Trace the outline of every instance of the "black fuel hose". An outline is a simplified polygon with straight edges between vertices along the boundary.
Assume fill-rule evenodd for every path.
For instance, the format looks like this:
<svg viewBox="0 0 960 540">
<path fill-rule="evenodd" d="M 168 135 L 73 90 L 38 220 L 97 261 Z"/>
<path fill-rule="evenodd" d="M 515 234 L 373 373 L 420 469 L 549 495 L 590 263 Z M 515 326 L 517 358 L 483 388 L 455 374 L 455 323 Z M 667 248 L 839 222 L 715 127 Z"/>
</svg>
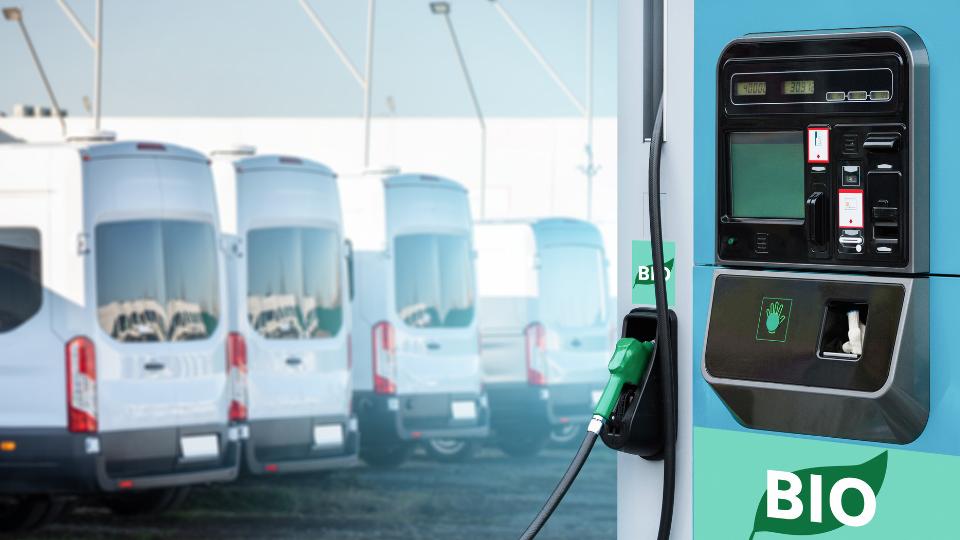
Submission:
<svg viewBox="0 0 960 540">
<path fill-rule="evenodd" d="M 540 531 L 561 501 L 581 470 L 589 455 L 598 437 L 599 426 L 596 431 L 588 430 L 578 451 L 568 467 L 566 472 L 557 485 L 536 516 L 521 536 L 519 540 L 532 540 Z"/>
<path fill-rule="evenodd" d="M 656 311 L 658 320 L 655 357 L 658 361 L 662 382 L 662 400 L 665 417 L 664 426 L 665 439 L 663 455 L 663 487 L 658 540 L 669 540 L 672 526 L 676 477 L 676 443 L 678 427 L 677 396 L 671 337 L 671 332 L 666 290 L 660 199 L 660 167 L 663 138 L 663 101 L 661 96 L 651 138 L 648 165 L 648 194 Z"/>
</svg>

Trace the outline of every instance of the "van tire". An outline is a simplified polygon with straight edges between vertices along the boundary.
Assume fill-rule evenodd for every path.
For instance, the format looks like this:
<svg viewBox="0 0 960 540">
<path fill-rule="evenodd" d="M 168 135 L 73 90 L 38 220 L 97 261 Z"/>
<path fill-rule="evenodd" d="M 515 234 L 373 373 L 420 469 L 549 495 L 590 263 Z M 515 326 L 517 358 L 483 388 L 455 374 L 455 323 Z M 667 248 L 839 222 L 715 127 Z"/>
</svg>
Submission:
<svg viewBox="0 0 960 540">
<path fill-rule="evenodd" d="M 397 442 L 392 444 L 372 445 L 361 445 L 359 452 L 359 456 L 365 463 L 371 467 L 381 469 L 390 469 L 397 468 L 407 460 L 412 452 L 412 445 L 405 442 Z"/>
<path fill-rule="evenodd" d="M 66 504 L 65 500 L 42 495 L 23 497 L 14 497 L 4 500 L 0 497 L 0 533 L 11 533 L 31 531 L 50 524 L 60 517 Z"/>
<path fill-rule="evenodd" d="M 182 504 L 189 492 L 189 486 L 156 489 L 111 495 L 104 498 L 103 503 L 115 514 L 122 516 L 138 516 L 159 514 L 173 509 Z"/>
<path fill-rule="evenodd" d="M 497 446 L 507 455 L 514 458 L 530 458 L 536 456 L 543 448 L 546 444 L 549 438 L 547 434 L 543 434 L 536 430 L 528 432 L 513 431 L 501 434 L 497 439 Z"/>
<path fill-rule="evenodd" d="M 461 463 L 471 459 L 476 455 L 479 446 L 475 440 L 460 439 L 436 438 L 427 440 L 424 445 L 427 455 L 437 461 L 448 463 Z"/>
<path fill-rule="evenodd" d="M 565 448 L 575 447 L 579 447 L 586 429 L 586 425 L 573 423 L 554 426 L 550 432 L 550 440 L 553 445 Z"/>
</svg>

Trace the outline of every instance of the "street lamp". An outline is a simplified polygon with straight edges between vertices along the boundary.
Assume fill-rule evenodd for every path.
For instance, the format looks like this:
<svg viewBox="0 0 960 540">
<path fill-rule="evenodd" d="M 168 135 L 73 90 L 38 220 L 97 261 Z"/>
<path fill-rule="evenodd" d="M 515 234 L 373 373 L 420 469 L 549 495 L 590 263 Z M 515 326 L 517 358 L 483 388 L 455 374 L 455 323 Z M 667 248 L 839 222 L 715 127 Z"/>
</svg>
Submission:
<svg viewBox="0 0 960 540">
<path fill-rule="evenodd" d="M 445 1 L 434 1 L 429 4 L 432 14 L 443 16 L 447 27 L 465 80 L 469 91 L 481 132 L 481 160 L 480 183 L 480 220 L 485 219 L 486 201 L 486 193 L 487 131 L 484 116 L 471 79 L 450 15 L 450 4 Z"/>
<path fill-rule="evenodd" d="M 9 8 L 3 8 L 2 12 L 5 20 L 17 23 L 20 29 L 35 65 L 38 71 L 44 86 L 52 105 L 53 112 L 61 126 L 62 134 L 66 136 L 66 127 L 59 104 L 37 54 L 23 20 L 22 12 L 20 8 L 13 7 Z"/>
</svg>

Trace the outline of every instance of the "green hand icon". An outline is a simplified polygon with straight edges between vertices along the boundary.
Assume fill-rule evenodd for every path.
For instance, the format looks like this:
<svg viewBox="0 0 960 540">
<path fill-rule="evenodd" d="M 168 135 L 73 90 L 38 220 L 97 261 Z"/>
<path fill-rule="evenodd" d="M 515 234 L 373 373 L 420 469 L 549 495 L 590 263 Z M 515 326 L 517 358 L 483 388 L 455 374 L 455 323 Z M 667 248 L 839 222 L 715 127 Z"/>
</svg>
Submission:
<svg viewBox="0 0 960 540">
<path fill-rule="evenodd" d="M 766 318 L 765 325 L 768 333 L 773 334 L 776 332 L 780 324 L 784 321 L 785 317 L 782 313 L 784 306 L 778 300 L 768 305 L 766 312 Z"/>
</svg>

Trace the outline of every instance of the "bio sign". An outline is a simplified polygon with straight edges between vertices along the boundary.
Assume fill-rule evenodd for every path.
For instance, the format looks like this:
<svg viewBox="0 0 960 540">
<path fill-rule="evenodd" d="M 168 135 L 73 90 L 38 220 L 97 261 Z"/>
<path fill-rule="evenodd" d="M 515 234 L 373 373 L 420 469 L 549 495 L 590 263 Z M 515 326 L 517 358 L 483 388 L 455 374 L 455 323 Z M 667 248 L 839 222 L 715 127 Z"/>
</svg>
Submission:
<svg viewBox="0 0 960 540">
<path fill-rule="evenodd" d="M 770 532 L 791 535 L 811 535 L 829 532 L 844 526 L 861 527 L 871 523 L 877 511 L 877 497 L 886 475 L 888 452 L 884 452 L 860 465 L 816 467 L 792 472 L 776 470 L 767 470 L 766 491 L 762 497 L 756 511 L 750 540 L 759 532 Z"/>
<path fill-rule="evenodd" d="M 650 241 L 633 241 L 632 246 L 632 303 L 636 305 L 655 305 L 653 261 Z M 674 242 L 664 242 L 663 249 L 667 298 L 669 306 L 675 306 L 675 288 L 674 269 L 676 249 Z"/>
</svg>

